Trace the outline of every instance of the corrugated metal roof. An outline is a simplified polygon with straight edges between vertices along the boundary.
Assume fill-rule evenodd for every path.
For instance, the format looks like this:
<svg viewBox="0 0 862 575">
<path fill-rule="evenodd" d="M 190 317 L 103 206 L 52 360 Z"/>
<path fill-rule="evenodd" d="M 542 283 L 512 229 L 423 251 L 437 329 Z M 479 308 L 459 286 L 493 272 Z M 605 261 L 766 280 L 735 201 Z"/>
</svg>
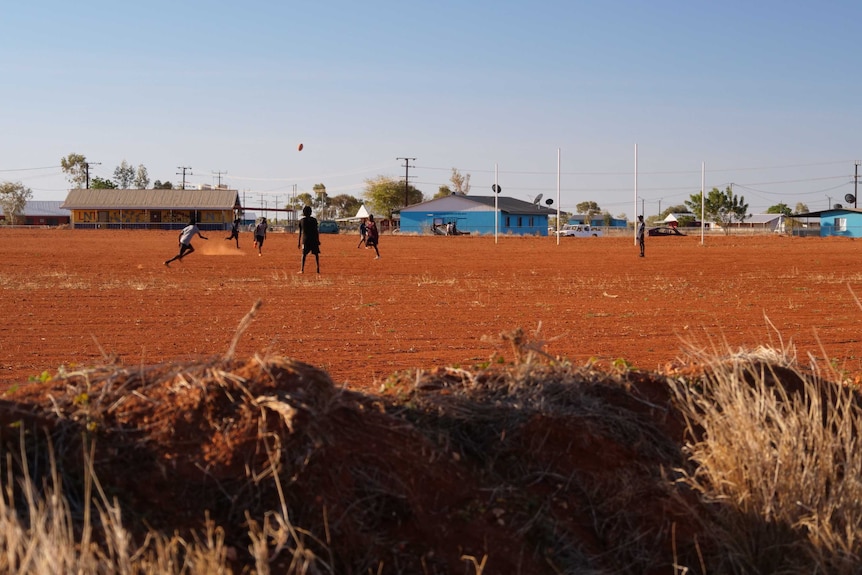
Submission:
<svg viewBox="0 0 862 575">
<path fill-rule="evenodd" d="M 229 210 L 237 206 L 238 194 L 236 190 L 211 189 L 207 190 L 141 189 L 72 189 L 61 206 L 67 210 L 78 209 L 196 209 Z"/>
<path fill-rule="evenodd" d="M 61 208 L 62 201 L 27 201 L 23 213 L 24 217 L 41 216 L 50 216 L 71 217 L 71 211 Z M 0 205 L 0 214 L 3 214 L 3 209 Z"/>
<path fill-rule="evenodd" d="M 790 217 L 796 218 L 807 217 L 821 217 L 825 214 L 831 215 L 853 213 L 862 213 L 862 208 L 852 208 L 846 207 L 844 208 L 827 208 L 829 209 L 796 214 L 791 214 Z"/>
<path fill-rule="evenodd" d="M 743 223 L 746 224 L 767 224 L 784 217 L 783 214 L 749 214 L 745 219 Z"/>
<path fill-rule="evenodd" d="M 500 196 L 496 199 L 499 211 L 511 214 L 542 214 L 547 215 L 556 214 L 556 209 L 551 209 L 541 205 L 528 202 L 509 197 Z M 495 204 L 495 196 L 490 196 L 463 195 L 458 197 L 474 203 L 493 208 Z M 449 196 L 441 198 L 434 199 L 418 204 L 414 204 L 402 209 L 401 211 L 420 211 L 424 210 L 433 211 L 433 203 L 443 201 Z"/>
</svg>

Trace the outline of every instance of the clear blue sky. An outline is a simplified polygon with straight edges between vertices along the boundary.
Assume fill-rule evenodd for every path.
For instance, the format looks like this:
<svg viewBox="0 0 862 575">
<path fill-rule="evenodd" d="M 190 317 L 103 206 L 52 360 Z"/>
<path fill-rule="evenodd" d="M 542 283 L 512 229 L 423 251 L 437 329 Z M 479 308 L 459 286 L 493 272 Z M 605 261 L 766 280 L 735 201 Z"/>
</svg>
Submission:
<svg viewBox="0 0 862 575">
<path fill-rule="evenodd" d="M 121 161 L 147 166 L 151 180 L 180 182 L 179 166 L 191 167 L 189 185 L 222 181 L 246 194 L 248 205 L 282 203 L 295 188 L 301 193 L 322 182 L 331 194 L 362 195 L 365 180 L 379 175 L 404 178 L 403 157 L 411 157 L 410 181 L 429 197 L 448 181 L 453 167 L 471 176 L 472 194 L 490 196 L 496 163 L 503 194 L 531 201 L 537 194 L 557 199 L 557 149 L 561 158 L 561 206 L 571 212 L 579 201 L 593 200 L 613 214 L 633 214 L 637 146 L 637 188 L 647 216 L 700 191 L 702 162 L 706 167 L 706 188 L 732 186 L 756 214 L 779 202 L 821 209 L 854 191 L 855 162 L 862 160 L 862 59 L 862 2 L 855 0 L 788 1 L 550 0 L 326 1 L 167 2 L 39 1 L 6 3 L 0 15 L 0 181 L 21 181 L 40 200 L 64 200 L 69 184 L 59 168 L 59 159 L 75 151 L 95 164 L 92 175 L 110 179 Z"/>
</svg>

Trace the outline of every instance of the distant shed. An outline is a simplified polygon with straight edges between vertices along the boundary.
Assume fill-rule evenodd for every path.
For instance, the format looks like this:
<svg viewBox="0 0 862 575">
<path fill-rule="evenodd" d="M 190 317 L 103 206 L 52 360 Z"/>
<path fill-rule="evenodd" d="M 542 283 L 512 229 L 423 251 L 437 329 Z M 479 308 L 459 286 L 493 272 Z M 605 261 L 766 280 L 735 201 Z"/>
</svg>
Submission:
<svg viewBox="0 0 862 575">
<path fill-rule="evenodd" d="M 73 214 L 71 220 L 73 228 L 178 229 L 184 227 L 193 217 L 201 229 L 228 229 L 237 214 L 243 213 L 237 190 L 218 189 L 183 190 L 162 189 L 72 189 L 62 206 Z"/>
<path fill-rule="evenodd" d="M 27 201 L 23 213 L 23 220 L 16 223 L 31 226 L 50 226 L 69 225 L 71 218 L 71 212 L 61 207 L 62 202 L 58 201 Z M 0 208 L 0 219 L 6 220 L 2 207 Z"/>
</svg>

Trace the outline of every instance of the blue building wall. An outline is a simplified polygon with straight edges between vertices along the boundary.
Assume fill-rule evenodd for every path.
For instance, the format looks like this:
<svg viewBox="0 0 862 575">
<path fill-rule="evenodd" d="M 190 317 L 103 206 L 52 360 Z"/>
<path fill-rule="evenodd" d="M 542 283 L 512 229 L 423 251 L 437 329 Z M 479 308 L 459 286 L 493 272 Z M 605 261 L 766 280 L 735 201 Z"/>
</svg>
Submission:
<svg viewBox="0 0 862 575">
<path fill-rule="evenodd" d="M 628 220 L 625 219 L 611 218 L 609 224 L 606 224 L 603 214 L 592 218 L 589 224 L 593 227 L 626 228 L 628 225 Z M 567 223 L 571 225 L 579 225 L 584 223 L 585 215 L 575 215 L 570 217 Z"/>
<path fill-rule="evenodd" d="M 837 210 L 820 215 L 820 233 L 821 237 L 831 236 L 854 237 L 862 237 L 862 214 L 854 212 L 848 212 Z"/>
<path fill-rule="evenodd" d="M 415 212 L 403 211 L 400 215 L 400 228 L 403 233 L 410 233 L 429 234 L 436 219 L 440 223 L 455 222 L 457 229 L 462 232 L 468 232 L 475 235 L 486 235 L 495 233 L 494 211 L 431 211 Z M 548 218 L 546 214 L 508 214 L 500 211 L 500 218 L 498 224 L 498 233 L 503 234 L 548 236 Z"/>
</svg>

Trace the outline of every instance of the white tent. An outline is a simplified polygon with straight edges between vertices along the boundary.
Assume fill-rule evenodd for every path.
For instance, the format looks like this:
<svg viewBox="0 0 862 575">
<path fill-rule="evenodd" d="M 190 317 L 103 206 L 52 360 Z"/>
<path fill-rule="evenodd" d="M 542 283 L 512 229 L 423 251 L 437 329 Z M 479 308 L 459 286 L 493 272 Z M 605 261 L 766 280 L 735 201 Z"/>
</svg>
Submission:
<svg viewBox="0 0 862 575">
<path fill-rule="evenodd" d="M 368 218 L 369 214 L 364 204 L 361 204 L 355 216 L 351 217 L 343 218 L 338 218 L 337 222 L 338 221 L 347 221 L 362 220 Z"/>
<path fill-rule="evenodd" d="M 363 204 L 361 204 L 359 209 L 354 217 L 354 219 L 363 219 L 368 218 L 369 214 L 363 202 Z"/>
</svg>

